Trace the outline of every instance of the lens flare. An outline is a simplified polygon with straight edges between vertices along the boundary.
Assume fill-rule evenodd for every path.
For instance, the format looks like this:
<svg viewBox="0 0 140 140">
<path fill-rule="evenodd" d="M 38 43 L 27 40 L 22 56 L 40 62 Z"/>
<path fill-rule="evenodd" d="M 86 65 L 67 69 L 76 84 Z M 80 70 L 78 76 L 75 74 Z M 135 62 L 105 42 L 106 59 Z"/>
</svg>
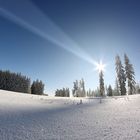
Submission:
<svg viewBox="0 0 140 140">
<path fill-rule="evenodd" d="M 96 62 L 95 65 L 96 66 L 95 69 L 96 70 L 100 73 L 101 71 L 105 71 L 106 64 L 103 64 L 102 61 L 101 59 L 99 63 Z"/>
</svg>

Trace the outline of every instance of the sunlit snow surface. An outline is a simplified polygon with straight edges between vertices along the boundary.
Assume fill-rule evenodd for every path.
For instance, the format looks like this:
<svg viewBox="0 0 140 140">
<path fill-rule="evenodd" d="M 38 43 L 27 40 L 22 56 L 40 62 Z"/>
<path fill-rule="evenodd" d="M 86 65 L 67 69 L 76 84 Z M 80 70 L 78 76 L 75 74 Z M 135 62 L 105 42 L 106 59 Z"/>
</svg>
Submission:
<svg viewBox="0 0 140 140">
<path fill-rule="evenodd" d="M 140 140 L 140 95 L 135 95 L 126 97 L 108 98 L 102 99 L 102 103 L 100 105 L 100 100 L 96 98 L 92 99 L 82 99 L 83 103 L 79 105 L 80 99 L 74 98 L 58 98 L 42 96 L 38 96 L 18 93 L 4 91 L 0 90 L 0 140 L 112 140 Z"/>
</svg>

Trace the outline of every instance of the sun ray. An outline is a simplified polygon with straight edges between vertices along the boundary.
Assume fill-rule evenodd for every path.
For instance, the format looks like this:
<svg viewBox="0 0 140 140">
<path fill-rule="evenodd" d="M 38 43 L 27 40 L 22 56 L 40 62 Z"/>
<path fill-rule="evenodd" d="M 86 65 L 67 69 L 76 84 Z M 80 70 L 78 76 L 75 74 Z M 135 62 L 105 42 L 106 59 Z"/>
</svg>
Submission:
<svg viewBox="0 0 140 140">
<path fill-rule="evenodd" d="M 73 40 L 56 24 L 45 14 L 32 2 L 28 0 L 20 2 L 19 0 L 10 0 L 5 1 L 0 1 L 0 15 L 23 27 L 36 34 L 48 41 L 52 42 L 54 44 L 58 47 L 62 48 L 69 52 L 85 61 L 86 61 L 91 64 L 93 64 L 95 63 L 91 56 L 83 49 Z M 23 15 L 23 12 L 25 9 L 26 6 L 26 13 L 25 11 Z M 15 8 L 15 2 L 16 4 L 18 8 Z"/>
</svg>

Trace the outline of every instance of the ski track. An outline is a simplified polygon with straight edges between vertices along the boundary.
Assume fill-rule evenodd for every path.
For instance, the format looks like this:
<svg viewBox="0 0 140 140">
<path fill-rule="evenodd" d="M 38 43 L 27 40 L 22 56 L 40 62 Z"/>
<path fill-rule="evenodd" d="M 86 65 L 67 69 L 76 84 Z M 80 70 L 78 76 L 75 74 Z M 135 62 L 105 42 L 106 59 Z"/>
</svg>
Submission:
<svg viewBox="0 0 140 140">
<path fill-rule="evenodd" d="M 102 99 L 101 105 L 99 99 L 82 99 L 83 104 L 78 104 L 80 99 L 72 98 L 52 98 L 40 96 L 9 92 L 0 90 L 0 140 L 140 140 L 140 95 L 134 95 L 126 97 L 126 96 L 122 97 L 110 98 Z"/>
</svg>

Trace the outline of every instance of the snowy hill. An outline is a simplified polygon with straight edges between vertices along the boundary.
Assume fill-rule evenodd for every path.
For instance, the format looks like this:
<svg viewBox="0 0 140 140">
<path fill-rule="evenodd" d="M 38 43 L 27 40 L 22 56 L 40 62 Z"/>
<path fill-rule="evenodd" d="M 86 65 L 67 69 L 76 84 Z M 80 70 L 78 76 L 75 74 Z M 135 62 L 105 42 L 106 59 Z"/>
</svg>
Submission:
<svg viewBox="0 0 140 140">
<path fill-rule="evenodd" d="M 140 140 L 140 95 L 136 95 L 112 98 L 108 98 L 102 99 L 102 103 L 100 105 L 100 99 L 96 98 L 92 99 L 72 98 L 51 97 L 34 95 L 18 93 L 0 90 L 0 140 L 104 140 L 134 140 Z M 82 99 L 83 104 L 79 104 L 81 99 Z"/>
</svg>

